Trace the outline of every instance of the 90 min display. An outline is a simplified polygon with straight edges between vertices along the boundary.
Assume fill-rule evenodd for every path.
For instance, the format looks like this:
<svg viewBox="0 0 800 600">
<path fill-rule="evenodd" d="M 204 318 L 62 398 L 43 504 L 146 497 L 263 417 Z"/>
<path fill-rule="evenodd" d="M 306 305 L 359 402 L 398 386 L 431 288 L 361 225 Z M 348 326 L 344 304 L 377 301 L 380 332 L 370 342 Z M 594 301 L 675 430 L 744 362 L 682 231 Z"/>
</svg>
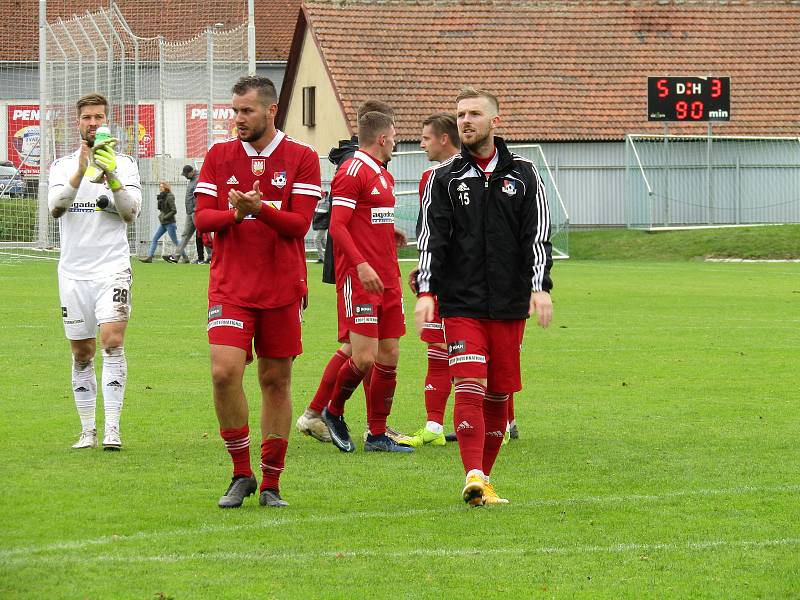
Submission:
<svg viewBox="0 0 800 600">
<path fill-rule="evenodd" d="M 730 77 L 648 77 L 648 121 L 698 122 L 705 121 L 730 121 Z"/>
</svg>

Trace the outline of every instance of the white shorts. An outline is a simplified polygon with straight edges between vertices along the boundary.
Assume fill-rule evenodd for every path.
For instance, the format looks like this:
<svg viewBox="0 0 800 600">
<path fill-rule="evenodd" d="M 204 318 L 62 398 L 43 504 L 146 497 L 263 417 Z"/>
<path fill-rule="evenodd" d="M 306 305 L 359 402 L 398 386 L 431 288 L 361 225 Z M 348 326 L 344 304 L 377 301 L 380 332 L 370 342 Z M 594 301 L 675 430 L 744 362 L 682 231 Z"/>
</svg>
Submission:
<svg viewBox="0 0 800 600">
<path fill-rule="evenodd" d="M 129 320 L 131 312 L 131 290 L 132 278 L 130 268 L 101 280 L 75 280 L 59 275 L 59 290 L 62 316 L 67 339 L 76 340 L 95 338 L 98 325 L 111 322 L 124 322 Z"/>
</svg>

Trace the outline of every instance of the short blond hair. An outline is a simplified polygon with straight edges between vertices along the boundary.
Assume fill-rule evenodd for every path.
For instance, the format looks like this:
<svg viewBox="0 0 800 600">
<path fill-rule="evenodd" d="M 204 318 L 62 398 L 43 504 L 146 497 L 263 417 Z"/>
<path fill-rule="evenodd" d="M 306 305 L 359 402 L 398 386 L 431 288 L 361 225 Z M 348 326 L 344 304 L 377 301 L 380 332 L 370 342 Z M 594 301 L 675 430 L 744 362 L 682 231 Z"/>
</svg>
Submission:
<svg viewBox="0 0 800 600">
<path fill-rule="evenodd" d="M 460 91 L 456 99 L 456 103 L 460 102 L 461 100 L 473 98 L 485 98 L 493 105 L 495 112 L 499 112 L 499 102 L 496 96 L 490 92 L 480 89 L 469 87 L 465 87 Z"/>
</svg>

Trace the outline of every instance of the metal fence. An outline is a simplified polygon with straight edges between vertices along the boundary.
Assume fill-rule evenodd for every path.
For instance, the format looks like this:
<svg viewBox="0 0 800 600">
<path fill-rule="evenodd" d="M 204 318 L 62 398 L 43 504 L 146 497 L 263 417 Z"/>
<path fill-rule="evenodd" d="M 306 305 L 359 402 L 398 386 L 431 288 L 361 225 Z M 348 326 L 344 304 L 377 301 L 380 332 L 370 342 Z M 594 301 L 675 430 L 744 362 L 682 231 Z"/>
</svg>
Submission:
<svg viewBox="0 0 800 600">
<path fill-rule="evenodd" d="M 212 26 L 186 41 L 169 41 L 163 36 L 144 38 L 132 31 L 119 9 L 113 3 L 110 8 L 41 24 L 40 55 L 40 165 L 46 165 L 78 148 L 79 139 L 76 126 L 75 103 L 80 96 L 90 91 L 99 91 L 109 99 L 109 123 L 119 143 L 116 150 L 138 158 L 144 203 L 141 217 L 129 229 L 129 240 L 135 253 L 158 225 L 153 209 L 160 181 L 172 182 L 179 207 L 186 182 L 180 175 L 182 165 L 198 163 L 212 143 L 230 137 L 230 89 L 237 79 L 252 70 L 252 39 L 248 45 L 248 23 L 226 28 Z M 39 203 L 36 245 L 47 248 L 58 246 L 58 230 L 43 200 Z M 46 198 L 47 172 L 42 167 L 39 182 L 39 198 Z M 179 208 L 179 226 L 186 215 Z"/>
</svg>

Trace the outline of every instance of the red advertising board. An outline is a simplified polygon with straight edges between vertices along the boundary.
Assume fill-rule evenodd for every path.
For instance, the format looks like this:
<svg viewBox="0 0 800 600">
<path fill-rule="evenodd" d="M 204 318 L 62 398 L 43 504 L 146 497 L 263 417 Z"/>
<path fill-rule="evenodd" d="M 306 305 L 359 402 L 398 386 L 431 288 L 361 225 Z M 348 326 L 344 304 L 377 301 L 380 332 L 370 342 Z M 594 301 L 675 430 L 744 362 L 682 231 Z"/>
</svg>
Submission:
<svg viewBox="0 0 800 600">
<path fill-rule="evenodd" d="M 139 104 L 138 109 L 138 124 L 137 133 L 135 137 L 138 141 L 138 158 L 152 158 L 155 154 L 155 106 L 151 104 Z M 135 105 L 125 105 L 124 120 L 120 120 L 120 111 L 118 106 L 114 106 L 112 123 L 126 123 L 126 138 L 128 142 L 125 147 L 117 149 L 123 153 L 134 155 L 134 137 L 132 124 L 135 117 Z"/>
<path fill-rule="evenodd" d="M 39 140 L 40 135 L 39 120 L 39 105 L 7 105 L 7 112 L 8 134 L 7 141 L 7 152 L 8 157 L 24 176 L 34 176 L 39 174 L 40 151 Z"/>
<path fill-rule="evenodd" d="M 208 147 L 207 117 L 208 105 L 202 103 L 186 104 L 186 156 L 192 158 L 200 158 L 204 157 Z M 236 131 L 234 123 L 235 115 L 229 104 L 215 104 L 213 110 L 213 119 L 212 144 L 229 139 L 236 136 Z"/>
<path fill-rule="evenodd" d="M 7 142 L 8 159 L 20 168 L 21 173 L 27 176 L 38 176 L 40 159 L 39 135 L 40 113 L 38 104 L 8 105 L 7 110 L 8 133 Z M 155 128 L 155 105 L 142 103 L 139 107 L 139 121 L 137 131 L 139 157 L 147 158 L 155 156 L 154 132 Z M 133 125 L 127 125 L 127 139 L 132 140 L 123 148 L 118 148 L 118 151 L 129 154 L 134 154 L 133 138 Z M 126 105 L 125 110 L 125 122 L 130 124 L 134 120 L 135 112 L 133 105 Z M 115 106 L 112 122 L 119 122 L 120 110 Z"/>
</svg>

